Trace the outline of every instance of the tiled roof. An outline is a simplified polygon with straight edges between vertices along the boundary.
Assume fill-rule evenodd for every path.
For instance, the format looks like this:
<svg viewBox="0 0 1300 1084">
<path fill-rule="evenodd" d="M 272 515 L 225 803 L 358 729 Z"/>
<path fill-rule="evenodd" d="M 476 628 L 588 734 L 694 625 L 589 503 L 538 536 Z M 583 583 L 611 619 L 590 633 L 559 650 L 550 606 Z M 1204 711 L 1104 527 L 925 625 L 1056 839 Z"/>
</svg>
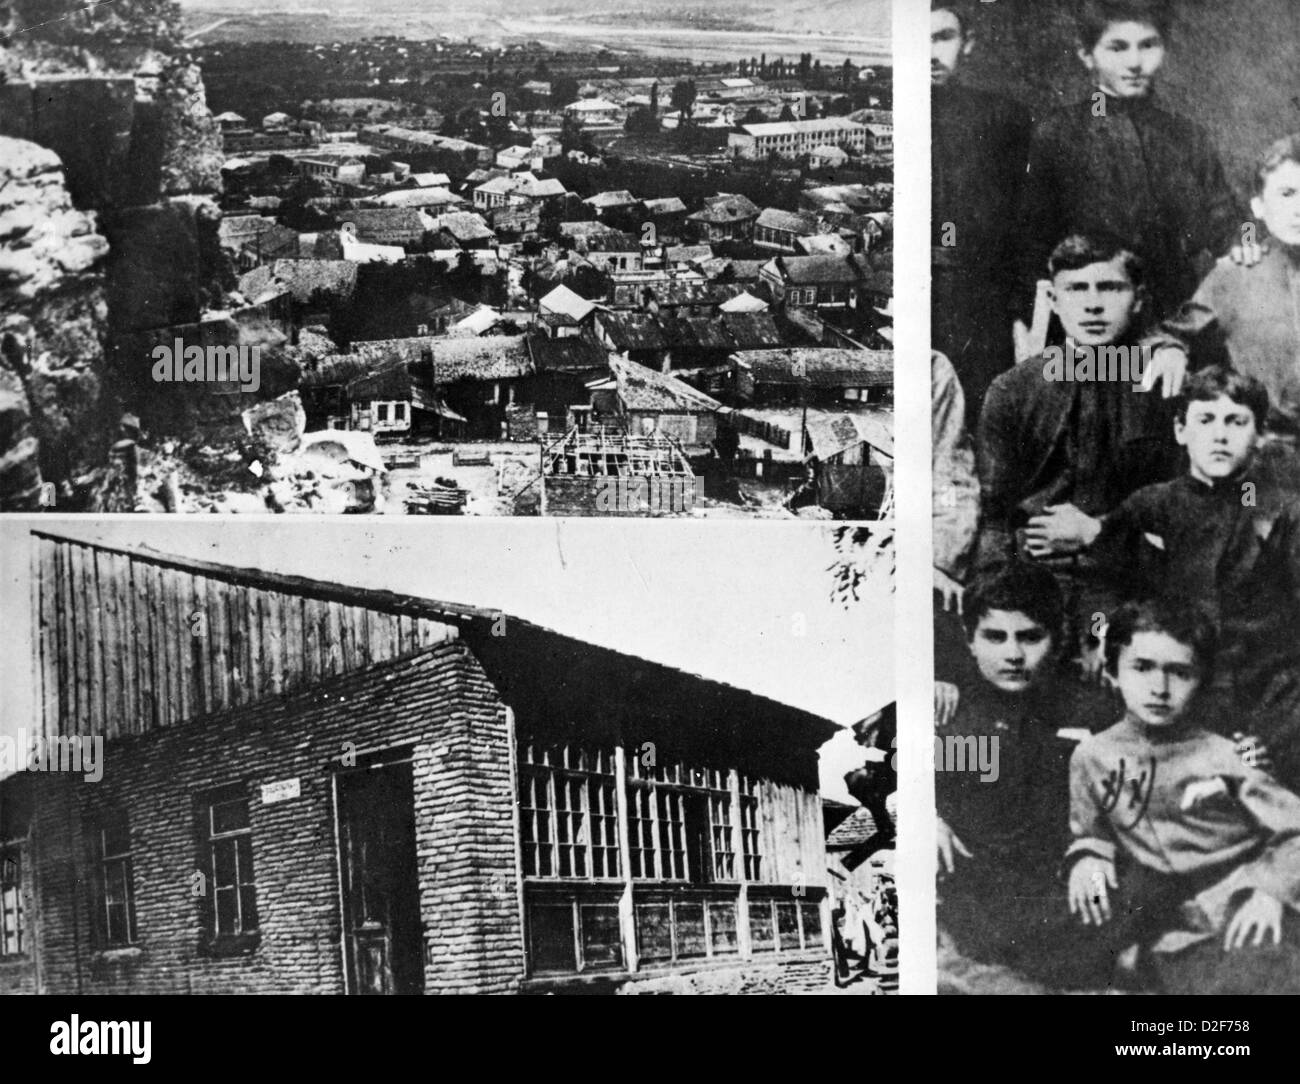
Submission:
<svg viewBox="0 0 1300 1084">
<path fill-rule="evenodd" d="M 603 312 L 597 315 L 597 320 L 617 351 L 662 349 L 666 344 L 662 331 L 654 317 L 646 313 L 623 312 L 615 313 Z"/>
<path fill-rule="evenodd" d="M 780 330 L 772 314 L 768 312 L 724 312 L 720 318 L 739 349 L 745 350 L 768 349 L 781 346 L 784 340 Z"/>
<path fill-rule="evenodd" d="M 893 383 L 893 352 L 814 347 L 748 351 L 737 358 L 738 363 L 752 373 L 755 382 L 784 385 L 808 384 L 818 387 L 865 387 L 888 386 Z"/>
<path fill-rule="evenodd" d="M 817 223 L 811 216 L 769 207 L 764 209 L 760 214 L 756 222 L 756 226 L 793 232 L 797 234 L 812 234 L 817 232 Z"/>
<path fill-rule="evenodd" d="M 724 325 L 714 318 L 662 316 L 659 321 L 668 344 L 672 347 L 717 350 L 731 350 L 734 344 Z"/>
<path fill-rule="evenodd" d="M 738 194 L 720 194 L 706 200 L 704 208 L 687 217 L 692 221 L 716 224 L 727 224 L 758 217 L 759 207 L 745 196 Z"/>
<path fill-rule="evenodd" d="M 630 234 L 619 231 L 612 230 L 589 235 L 585 242 L 588 252 L 639 252 L 641 248 L 639 240 Z"/>
<path fill-rule="evenodd" d="M 637 202 L 628 190 L 616 190 L 598 193 L 584 200 L 584 203 L 596 208 L 603 208 L 629 206 Z"/>
<path fill-rule="evenodd" d="M 709 413 L 719 409 L 721 404 L 669 374 L 661 373 L 634 362 L 611 356 L 608 365 L 617 382 L 619 398 L 627 410 L 675 413 Z"/>
<path fill-rule="evenodd" d="M 528 337 L 528 347 L 537 372 L 581 372 L 606 369 L 608 355 L 604 348 L 583 338 L 571 337 L 556 339 L 538 335 Z"/>
<path fill-rule="evenodd" d="M 450 234 L 459 242 L 465 242 L 495 238 L 495 234 L 477 214 L 466 212 L 453 212 L 439 217 L 437 221 L 439 226 Z"/>
<path fill-rule="evenodd" d="M 844 821 L 835 828 L 827 838 L 825 844 L 826 848 L 852 848 L 868 842 L 877 832 L 877 827 L 870 811 L 863 807 L 856 810 Z"/>
<path fill-rule="evenodd" d="M 296 300 L 303 303 L 309 302 L 318 290 L 338 299 L 350 298 L 355 290 L 358 264 L 354 261 L 313 259 L 281 259 L 255 269 L 240 278 L 240 291 L 252 302 L 278 285 L 291 292 Z"/>
<path fill-rule="evenodd" d="M 818 255 L 814 256 L 783 256 L 776 259 L 777 268 L 785 282 L 797 285 L 843 283 L 857 282 L 873 276 L 869 267 L 861 257 L 836 255 Z"/>
<path fill-rule="evenodd" d="M 643 200 L 644 208 L 652 215 L 683 213 L 687 210 L 685 203 L 678 197 Z"/>
<path fill-rule="evenodd" d="M 419 337 L 353 343 L 353 351 L 377 366 L 387 362 L 419 363 L 432 356 L 433 382 L 440 385 L 463 379 L 509 379 L 526 375 L 534 371 L 523 336 L 481 336 L 470 338 Z"/>
</svg>

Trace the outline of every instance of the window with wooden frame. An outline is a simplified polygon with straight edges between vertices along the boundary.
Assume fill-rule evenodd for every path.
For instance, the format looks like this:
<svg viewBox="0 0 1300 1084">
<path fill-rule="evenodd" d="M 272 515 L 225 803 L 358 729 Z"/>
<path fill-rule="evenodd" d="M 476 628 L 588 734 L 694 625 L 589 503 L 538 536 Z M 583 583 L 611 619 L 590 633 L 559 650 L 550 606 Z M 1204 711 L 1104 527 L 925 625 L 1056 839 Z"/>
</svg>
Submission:
<svg viewBox="0 0 1300 1084">
<path fill-rule="evenodd" d="M 619 889 L 594 886 L 533 885 L 528 893 L 527 928 L 530 973 L 579 972 L 620 969 L 625 965 L 618 905 Z"/>
<path fill-rule="evenodd" d="M 99 948 L 127 947 L 137 940 L 131 845 L 128 819 L 124 811 L 114 810 L 102 814 L 93 820 L 91 842 L 93 858 L 95 903 L 92 918 L 93 939 Z"/>
<path fill-rule="evenodd" d="M 751 948 L 754 953 L 771 952 L 792 952 L 825 948 L 821 914 L 824 889 L 806 889 L 802 895 L 754 894 L 752 889 L 748 904 Z"/>
<path fill-rule="evenodd" d="M 22 894 L 22 872 L 23 848 L 20 843 L 0 844 L 0 959 L 24 955 L 24 912 Z"/>
<path fill-rule="evenodd" d="M 643 965 L 668 964 L 737 954 L 739 950 L 737 936 L 737 890 L 691 891 L 669 894 L 650 889 L 643 897 L 640 888 L 633 903 L 639 960 Z"/>
<path fill-rule="evenodd" d="M 253 861 L 252 835 L 248 797 L 241 786 L 214 791 L 200 797 L 197 810 L 200 848 L 200 868 L 206 879 L 204 932 L 210 944 L 242 945 L 255 938 L 260 929 Z"/>
<path fill-rule="evenodd" d="M 521 837 L 525 877 L 610 880 L 620 877 L 616 783 L 613 751 L 573 745 L 548 746 L 526 741 L 521 747 L 520 774 Z"/>
<path fill-rule="evenodd" d="M 630 859 L 633 879 L 686 881 L 694 884 L 737 880 L 735 856 L 731 840 L 731 798 L 728 774 L 722 770 L 695 768 L 677 762 L 656 766 L 645 766 L 635 757 L 629 759 L 628 797 Z"/>
</svg>

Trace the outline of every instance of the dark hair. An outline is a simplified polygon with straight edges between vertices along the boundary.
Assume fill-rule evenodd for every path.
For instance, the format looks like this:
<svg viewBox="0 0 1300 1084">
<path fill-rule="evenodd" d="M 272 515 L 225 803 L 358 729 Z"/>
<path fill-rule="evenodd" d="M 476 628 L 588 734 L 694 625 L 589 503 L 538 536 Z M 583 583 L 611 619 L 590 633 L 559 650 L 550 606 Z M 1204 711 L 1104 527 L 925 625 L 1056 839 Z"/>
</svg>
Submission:
<svg viewBox="0 0 1300 1084">
<path fill-rule="evenodd" d="M 973 638 L 981 619 L 994 610 L 1022 613 L 1048 630 L 1056 643 L 1060 643 L 1064 612 L 1064 605 L 1061 590 L 1053 574 L 1044 568 L 1019 561 L 1012 561 L 977 574 L 966 591 L 963 602 L 963 620 L 968 640 Z"/>
<path fill-rule="evenodd" d="M 1180 422 L 1185 422 L 1189 405 L 1194 402 L 1212 401 L 1226 395 L 1230 400 L 1251 410 L 1254 415 L 1257 428 L 1263 430 L 1269 414 L 1269 394 L 1264 384 L 1255 377 L 1229 369 L 1220 365 L 1212 365 L 1193 373 L 1187 378 L 1178 401 L 1176 416 Z"/>
<path fill-rule="evenodd" d="M 931 13 L 942 10 L 948 11 L 954 15 L 959 22 L 963 36 L 968 36 L 974 31 L 977 7 L 971 0 L 931 0 Z"/>
<path fill-rule="evenodd" d="M 1087 52 L 1093 50 L 1108 28 L 1114 23 L 1127 22 L 1145 23 L 1154 27 L 1166 39 L 1174 22 L 1168 0 L 1079 0 L 1076 12 L 1076 27 L 1080 42 Z"/>
<path fill-rule="evenodd" d="M 1110 616 L 1105 633 L 1105 667 L 1112 677 L 1117 675 L 1119 657 L 1123 648 L 1130 645 L 1137 634 L 1144 632 L 1160 632 L 1191 648 L 1201 669 L 1204 681 L 1212 676 L 1218 644 L 1218 629 L 1214 620 L 1203 604 L 1172 599 L 1152 599 L 1124 603 Z"/>
<path fill-rule="evenodd" d="M 1106 263 L 1119 258 L 1130 280 L 1136 289 L 1143 285 L 1145 274 L 1144 262 L 1130 249 L 1117 239 L 1103 236 L 1074 234 L 1061 241 L 1052 252 L 1048 261 L 1048 277 L 1053 280 L 1060 272 L 1079 270 L 1097 263 Z"/>
<path fill-rule="evenodd" d="M 1258 161 L 1254 179 L 1254 191 L 1256 195 L 1262 195 L 1267 178 L 1284 163 L 1289 162 L 1300 164 L 1300 132 L 1280 138 L 1268 147 Z"/>
</svg>

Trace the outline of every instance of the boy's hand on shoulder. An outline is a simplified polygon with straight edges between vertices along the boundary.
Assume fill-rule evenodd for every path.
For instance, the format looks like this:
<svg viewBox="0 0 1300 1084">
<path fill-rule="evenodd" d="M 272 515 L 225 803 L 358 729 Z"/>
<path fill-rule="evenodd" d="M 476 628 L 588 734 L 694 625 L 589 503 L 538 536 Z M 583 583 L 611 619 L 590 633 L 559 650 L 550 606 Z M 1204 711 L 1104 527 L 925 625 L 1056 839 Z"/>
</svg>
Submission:
<svg viewBox="0 0 1300 1084">
<path fill-rule="evenodd" d="M 935 705 L 935 729 L 941 729 L 950 725 L 953 720 L 959 703 L 960 695 L 958 686 L 954 683 L 942 681 L 935 681 L 934 685 Z"/>
<path fill-rule="evenodd" d="M 1047 506 L 1044 514 L 1030 518 L 1025 533 L 1025 550 L 1034 558 L 1073 554 L 1092 545 L 1101 529 L 1101 522 L 1083 512 L 1071 503 Z"/>
<path fill-rule="evenodd" d="M 934 589 L 939 593 L 944 611 L 961 615 L 964 589 L 960 583 L 936 567 L 933 571 Z"/>
<path fill-rule="evenodd" d="M 1283 909 L 1282 901 L 1267 893 L 1255 888 L 1239 907 L 1228 924 L 1223 947 L 1228 951 L 1245 946 L 1262 946 L 1270 941 L 1274 944 L 1280 944 Z"/>
<path fill-rule="evenodd" d="M 1233 739 L 1238 757 L 1249 767 L 1268 772 L 1272 770 L 1272 763 L 1270 750 L 1258 737 L 1240 732 L 1233 732 Z"/>
<path fill-rule="evenodd" d="M 1159 384 L 1163 398 L 1168 399 L 1178 396 L 1182 389 L 1189 363 L 1187 352 L 1181 347 L 1167 344 L 1156 348 L 1144 373 L 1140 386 L 1140 392 L 1149 393 Z"/>
<path fill-rule="evenodd" d="M 1113 862 L 1095 855 L 1085 855 L 1076 862 L 1070 871 L 1068 888 L 1069 906 L 1070 912 L 1079 916 L 1083 924 L 1101 926 L 1111 918 L 1111 910 L 1108 890 L 1118 886 Z"/>
<path fill-rule="evenodd" d="M 941 873 L 950 874 L 956 871 L 956 854 L 968 858 L 974 857 L 942 818 L 937 818 L 937 846 L 939 867 Z"/>
<path fill-rule="evenodd" d="M 1264 256 L 1269 250 L 1267 241 L 1260 241 L 1243 237 L 1241 243 L 1233 246 L 1229 251 L 1229 257 L 1234 264 L 1246 267 L 1251 267 L 1260 262 Z"/>
</svg>

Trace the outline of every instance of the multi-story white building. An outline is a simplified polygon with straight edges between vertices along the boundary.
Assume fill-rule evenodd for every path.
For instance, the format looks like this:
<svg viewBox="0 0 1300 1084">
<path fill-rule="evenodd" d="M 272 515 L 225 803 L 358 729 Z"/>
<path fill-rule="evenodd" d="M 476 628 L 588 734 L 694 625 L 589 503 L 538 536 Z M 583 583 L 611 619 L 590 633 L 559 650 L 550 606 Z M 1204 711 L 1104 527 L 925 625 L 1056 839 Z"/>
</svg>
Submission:
<svg viewBox="0 0 1300 1084">
<path fill-rule="evenodd" d="M 839 117 L 744 125 L 741 132 L 729 134 L 728 147 L 734 156 L 751 159 L 762 159 L 774 152 L 783 158 L 794 158 L 810 153 L 817 147 L 827 145 L 846 147 L 856 154 L 866 153 L 870 146 L 870 134 L 866 125 Z"/>
</svg>

